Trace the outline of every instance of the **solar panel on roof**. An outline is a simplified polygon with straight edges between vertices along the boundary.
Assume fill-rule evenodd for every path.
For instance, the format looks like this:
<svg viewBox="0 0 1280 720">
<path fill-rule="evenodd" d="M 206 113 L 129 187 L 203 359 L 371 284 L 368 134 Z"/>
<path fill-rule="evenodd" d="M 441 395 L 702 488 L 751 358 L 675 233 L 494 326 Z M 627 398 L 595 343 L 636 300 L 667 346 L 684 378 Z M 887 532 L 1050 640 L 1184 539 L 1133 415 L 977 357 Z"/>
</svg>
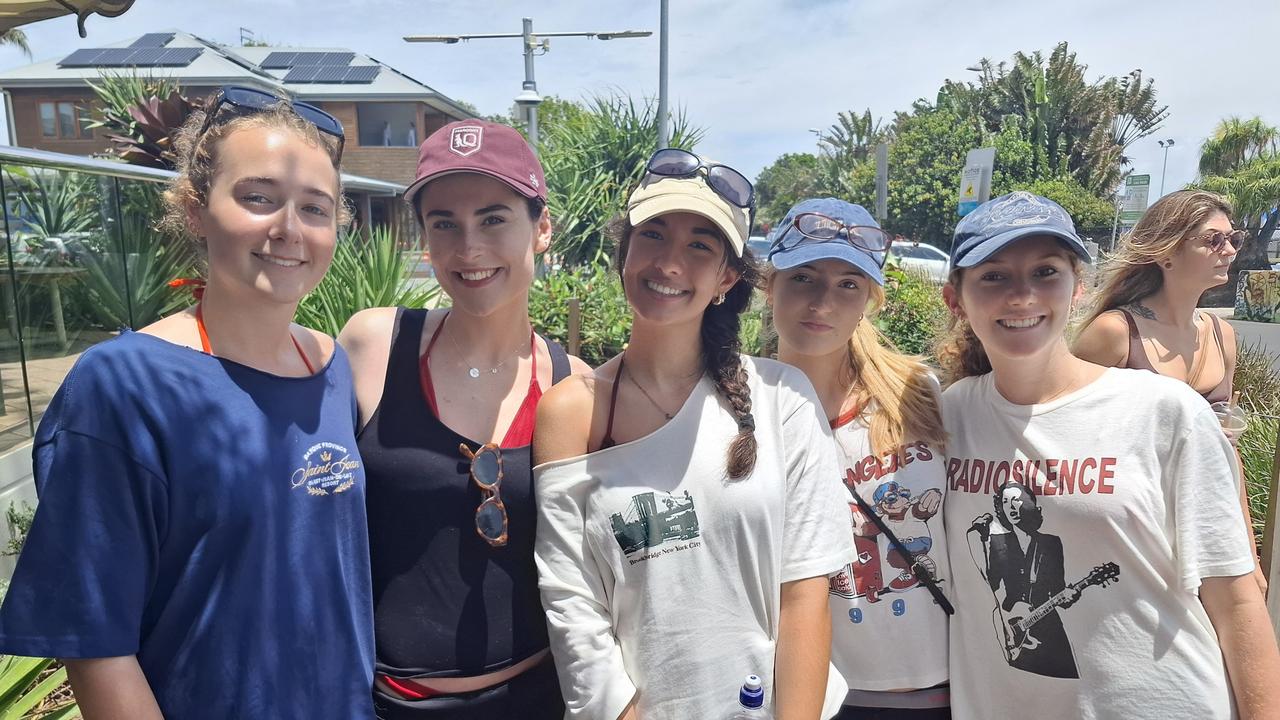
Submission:
<svg viewBox="0 0 1280 720">
<path fill-rule="evenodd" d="M 299 52 L 292 63 L 294 67 L 303 66 L 316 66 L 324 64 L 324 57 L 329 53 L 319 52 Z"/>
<path fill-rule="evenodd" d="M 317 66 L 306 66 L 302 67 L 295 67 L 283 78 L 284 82 L 305 83 L 313 82 L 321 68 Z"/>
<path fill-rule="evenodd" d="M 129 46 L 133 48 L 164 48 L 176 35 L 172 33 L 149 33 L 144 35 Z"/>
<path fill-rule="evenodd" d="M 105 51 L 103 49 L 92 48 L 77 50 L 63 59 L 58 63 L 59 67 L 92 67 L 96 58 Z"/>
<path fill-rule="evenodd" d="M 379 74 L 381 67 L 374 64 L 374 66 L 358 66 L 348 68 L 344 82 L 354 84 L 361 84 L 373 82 Z"/>
<path fill-rule="evenodd" d="M 355 53 L 345 52 L 338 52 L 334 53 L 326 53 L 319 64 L 327 66 L 348 66 L 355 56 Z"/>
<path fill-rule="evenodd" d="M 262 69 L 284 69 L 291 68 L 298 53 L 294 52 L 271 52 L 264 60 L 261 64 Z"/>
<path fill-rule="evenodd" d="M 166 54 L 167 48 L 142 48 L 136 50 L 128 59 L 128 64 L 140 67 L 148 67 L 152 66 Z"/>
<path fill-rule="evenodd" d="M 318 72 L 314 78 L 314 82 L 319 83 L 342 83 L 345 79 L 347 72 L 349 68 L 342 66 L 319 66 Z"/>
<path fill-rule="evenodd" d="M 163 55 L 152 64 L 152 66 L 173 67 L 185 67 L 189 65 L 202 54 L 204 48 L 167 48 L 163 50 Z"/>
</svg>

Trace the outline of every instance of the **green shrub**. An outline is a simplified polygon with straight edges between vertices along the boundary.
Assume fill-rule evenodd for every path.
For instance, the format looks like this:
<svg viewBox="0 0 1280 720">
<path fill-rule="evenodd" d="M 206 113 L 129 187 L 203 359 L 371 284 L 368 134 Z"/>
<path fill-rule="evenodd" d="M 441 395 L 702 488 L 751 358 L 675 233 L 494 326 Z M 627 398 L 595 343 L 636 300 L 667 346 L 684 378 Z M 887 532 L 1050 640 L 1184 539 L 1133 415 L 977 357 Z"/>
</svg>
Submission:
<svg viewBox="0 0 1280 720">
<path fill-rule="evenodd" d="M 614 269 L 602 264 L 589 264 L 557 271 L 535 281 L 530 294 L 530 319 L 538 332 L 568 347 L 569 299 L 579 298 L 581 315 L 579 357 L 594 367 L 608 360 L 624 348 L 630 332 L 631 314 L 619 279 Z"/>
<path fill-rule="evenodd" d="M 1260 546 L 1266 517 L 1277 435 L 1280 430 L 1280 374 L 1273 366 L 1274 356 L 1260 343 L 1240 346 L 1238 353 L 1233 385 L 1241 394 L 1240 403 L 1251 413 L 1248 428 L 1240 440 L 1239 449 L 1244 466 L 1246 487 L 1253 521 L 1253 530 Z"/>
<path fill-rule="evenodd" d="M 438 285 L 411 278 L 415 256 L 403 252 L 399 238 L 389 227 L 375 227 L 370 230 L 367 239 L 354 230 L 344 231 L 337 242 L 332 265 L 322 282 L 300 302 L 295 318 L 298 324 L 336 336 L 351 316 L 362 310 L 374 307 L 402 306 L 414 308 L 423 307 L 439 293 Z"/>
<path fill-rule="evenodd" d="M 903 352 L 910 354 L 928 354 L 934 339 L 944 327 L 950 315 L 943 301 L 940 286 L 922 274 L 888 266 L 885 271 L 886 303 L 876 318 L 877 327 Z"/>
</svg>

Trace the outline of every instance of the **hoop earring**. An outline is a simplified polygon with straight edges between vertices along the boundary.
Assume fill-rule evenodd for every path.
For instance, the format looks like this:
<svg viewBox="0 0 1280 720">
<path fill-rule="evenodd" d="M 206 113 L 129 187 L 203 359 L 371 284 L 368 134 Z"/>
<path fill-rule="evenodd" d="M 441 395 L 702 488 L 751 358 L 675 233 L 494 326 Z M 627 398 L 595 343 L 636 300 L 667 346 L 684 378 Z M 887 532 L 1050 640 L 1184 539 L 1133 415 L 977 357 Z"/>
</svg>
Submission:
<svg viewBox="0 0 1280 720">
<path fill-rule="evenodd" d="M 1173 265 L 1171 261 L 1166 260 L 1163 264 L 1162 264 L 1165 269 L 1171 269 Z"/>
<path fill-rule="evenodd" d="M 715 297 L 712 301 L 712 305 L 720 305 L 724 303 L 726 298 L 726 293 L 721 293 Z"/>
</svg>

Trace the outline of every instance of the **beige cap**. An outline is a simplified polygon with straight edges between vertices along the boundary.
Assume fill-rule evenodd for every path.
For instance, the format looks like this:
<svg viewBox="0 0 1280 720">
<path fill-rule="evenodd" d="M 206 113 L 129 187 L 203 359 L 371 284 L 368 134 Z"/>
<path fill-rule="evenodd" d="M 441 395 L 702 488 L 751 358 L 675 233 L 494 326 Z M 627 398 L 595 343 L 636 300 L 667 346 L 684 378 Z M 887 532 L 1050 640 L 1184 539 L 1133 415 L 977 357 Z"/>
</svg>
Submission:
<svg viewBox="0 0 1280 720">
<path fill-rule="evenodd" d="M 738 207 L 728 202 L 707 185 L 703 176 L 680 178 L 647 175 L 628 200 L 628 220 L 633 227 L 664 214 L 678 212 L 688 212 L 702 216 L 713 222 L 726 236 L 736 256 L 741 257 L 750 229 L 750 217 L 748 209 Z"/>
</svg>

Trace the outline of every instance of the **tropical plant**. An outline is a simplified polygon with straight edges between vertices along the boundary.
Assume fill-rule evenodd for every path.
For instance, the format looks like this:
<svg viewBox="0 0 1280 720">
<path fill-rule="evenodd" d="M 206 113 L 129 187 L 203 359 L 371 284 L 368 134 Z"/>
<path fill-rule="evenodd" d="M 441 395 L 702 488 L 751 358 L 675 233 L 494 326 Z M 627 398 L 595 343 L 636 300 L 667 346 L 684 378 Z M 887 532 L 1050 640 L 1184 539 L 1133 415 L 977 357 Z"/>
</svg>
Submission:
<svg viewBox="0 0 1280 720">
<path fill-rule="evenodd" d="M 908 271 L 890 265 L 885 270 L 886 303 L 876 317 L 876 325 L 894 344 L 900 351 L 911 354 L 925 354 L 929 352 L 938 333 L 943 329 L 950 314 L 943 301 L 938 285 L 922 273 Z"/>
<path fill-rule="evenodd" d="M 24 221 L 27 229 L 38 239 L 42 239 L 87 231 L 98 223 L 99 215 L 95 182 L 92 176 L 67 172 L 53 173 L 36 168 L 23 168 L 17 172 L 8 169 L 6 173 L 16 201 L 15 215 Z"/>
<path fill-rule="evenodd" d="M 818 156 L 807 153 L 789 153 L 783 155 L 761 171 L 754 183 L 757 206 L 756 221 L 763 225 L 779 222 L 793 205 L 803 199 L 835 194 L 835 190 L 826 184 L 819 168 Z"/>
<path fill-rule="evenodd" d="M 376 226 L 367 230 L 366 237 L 357 229 L 345 230 L 339 237 L 331 267 L 321 283 L 300 302 L 294 321 L 304 326 L 336 336 L 355 312 L 374 307 L 401 306 L 415 308 L 427 306 L 439 292 L 438 285 L 416 281 L 411 275 L 415 262 L 413 254 L 405 252 L 397 234 L 390 227 Z"/>
<path fill-rule="evenodd" d="M 625 347 L 631 329 L 631 312 L 616 272 L 602 263 L 593 263 L 552 273 L 535 281 L 530 294 L 530 318 L 537 332 L 569 346 L 569 300 L 578 298 L 580 313 L 580 342 L 579 357 L 592 366 L 598 366 L 618 353 Z"/>
<path fill-rule="evenodd" d="M 80 715 L 66 688 L 66 670 L 56 664 L 54 660 L 11 656 L 0 656 L 0 720 L 20 720 L 24 718 L 39 718 L 43 720 L 66 720 Z"/>
<path fill-rule="evenodd" d="M 173 147 L 173 136 L 190 115 L 204 107 L 204 100 L 184 97 L 176 81 L 171 78 L 104 72 L 98 81 L 88 83 L 99 101 L 93 110 L 94 121 L 87 127 L 105 129 L 114 155 L 127 163 L 172 170 L 176 163 Z"/>
<path fill-rule="evenodd" d="M 627 195 L 642 177 L 644 165 L 655 149 L 658 135 L 656 106 L 651 102 L 638 103 L 627 95 L 595 96 L 583 104 L 561 102 L 562 107 L 549 109 L 546 124 L 540 123 L 540 156 L 545 170 L 550 214 L 556 226 L 555 252 L 565 265 L 572 266 L 610 261 L 614 245 L 604 230 L 608 221 L 623 211 Z M 692 149 L 704 132 L 689 124 L 683 112 L 672 113 L 670 146 Z"/>
<path fill-rule="evenodd" d="M 19 556 L 34 519 L 34 508 L 24 501 L 20 508 L 15 502 L 11 502 L 6 512 L 6 519 L 10 533 L 10 539 L 7 545 L 0 555 L 13 556 Z"/>
<path fill-rule="evenodd" d="M 1241 391 L 1240 403 L 1250 414 L 1248 428 L 1239 441 L 1239 449 L 1245 474 L 1246 490 L 1254 525 L 1253 530 L 1260 547 L 1267 512 L 1277 433 L 1280 429 L 1280 372 L 1275 369 L 1276 357 L 1261 342 L 1242 345 L 1238 351 L 1233 386 Z"/>
<path fill-rule="evenodd" d="M 837 122 L 831 125 L 826 133 L 820 134 L 819 139 L 820 154 L 819 159 L 820 174 L 824 185 L 834 189 L 840 196 L 847 196 L 851 191 L 850 172 L 869 158 L 878 142 L 891 140 L 893 127 L 885 127 L 881 119 L 872 119 L 871 110 L 867 109 L 860 115 L 850 111 L 842 111 L 837 114 Z"/>
<path fill-rule="evenodd" d="M 1234 291 L 1238 275 L 1241 270 L 1262 270 L 1270 268 L 1267 244 L 1280 222 L 1280 155 L 1276 148 L 1280 140 L 1280 130 L 1256 117 L 1248 120 L 1229 118 L 1221 122 L 1212 135 L 1202 146 L 1199 165 L 1202 176 L 1194 186 L 1224 195 L 1234 207 L 1234 224 L 1248 231 L 1254 240 L 1245 244 L 1231 268 L 1227 285 L 1221 290 L 1211 291 L 1206 300 L 1226 301 Z"/>
<path fill-rule="evenodd" d="M 1259 117 L 1244 119 L 1237 117 L 1230 117 L 1221 121 L 1212 134 L 1202 145 L 1200 152 L 1199 171 L 1202 176 L 1228 175 L 1256 160 L 1274 157 L 1277 153 L 1277 144 L 1280 140 L 1280 129 L 1267 124 Z"/>
<path fill-rule="evenodd" d="M 22 51 L 27 58 L 31 58 L 32 54 L 27 35 L 20 29 L 16 28 L 12 28 L 0 34 L 0 46 L 9 45 L 17 48 Z"/>
</svg>

